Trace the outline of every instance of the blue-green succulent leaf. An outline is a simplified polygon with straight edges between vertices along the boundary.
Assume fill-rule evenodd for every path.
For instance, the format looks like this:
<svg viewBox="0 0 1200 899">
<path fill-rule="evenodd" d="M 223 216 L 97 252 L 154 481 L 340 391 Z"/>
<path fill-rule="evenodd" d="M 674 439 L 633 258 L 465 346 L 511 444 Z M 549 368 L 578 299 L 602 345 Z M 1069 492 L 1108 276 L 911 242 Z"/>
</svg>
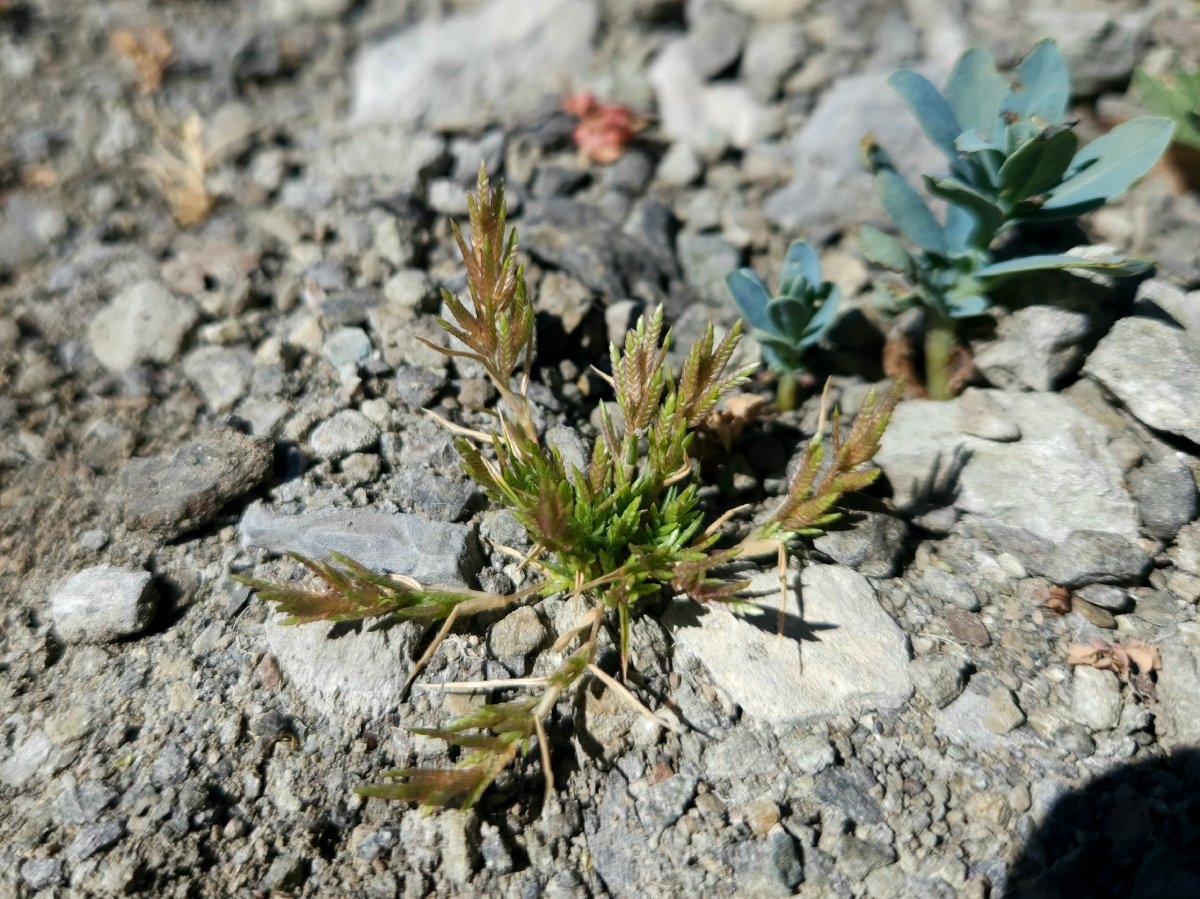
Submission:
<svg viewBox="0 0 1200 899">
<path fill-rule="evenodd" d="M 876 178 L 884 208 L 902 234 L 918 246 L 929 251 L 945 254 L 948 249 L 941 228 L 933 214 L 915 189 L 893 170 L 885 169 L 876 174 Z"/>
<path fill-rule="evenodd" d="M 935 195 L 967 210 L 975 217 L 986 245 L 1003 224 L 1006 217 L 1004 211 L 990 199 L 972 188 L 953 178 L 942 178 L 926 175 L 924 179 L 928 190 Z"/>
<path fill-rule="evenodd" d="M 952 254 L 964 251 L 971 245 L 979 227 L 979 220 L 965 208 L 951 203 L 947 208 L 945 224 L 943 230 L 948 247 Z"/>
<path fill-rule="evenodd" d="M 1160 117 L 1142 117 L 1122 124 L 1085 146 L 1073 159 L 1062 184 L 1051 192 L 1041 208 L 1046 212 L 1084 210 L 1092 209 L 1124 193 L 1131 184 L 1147 172 L 1164 152 L 1171 139 L 1173 124 L 1169 119 Z"/>
<path fill-rule="evenodd" d="M 1038 127 L 1062 123 L 1070 97 L 1070 79 L 1065 60 L 1052 38 L 1040 41 L 1018 66 L 1015 80 L 1008 95 L 1002 105 L 1003 112 L 1011 113 L 1021 120 L 1028 121 L 1036 119 L 1039 123 Z"/>
<path fill-rule="evenodd" d="M 743 268 L 728 273 L 725 279 L 726 287 L 746 322 L 753 329 L 770 329 L 770 322 L 766 315 L 766 306 L 772 297 L 765 283 L 752 269 Z"/>
<path fill-rule="evenodd" d="M 911 69 L 900 69 L 889 75 L 888 82 L 910 108 L 927 136 L 952 162 L 956 156 L 955 139 L 964 130 L 947 101 L 929 80 Z"/>
<path fill-rule="evenodd" d="M 796 291 L 789 288 L 798 278 L 802 278 L 810 287 L 815 287 L 821 283 L 820 262 L 817 252 L 806 241 L 796 240 L 789 245 L 781 271 L 781 294 L 794 295 Z"/>
<path fill-rule="evenodd" d="M 911 275 L 914 270 L 914 261 L 911 255 L 897 239 L 871 226 L 862 226 L 858 233 L 859 246 L 868 260 L 887 269 Z"/>
<path fill-rule="evenodd" d="M 963 151 L 964 135 L 971 135 L 984 146 L 996 146 L 1003 132 L 1003 122 L 1000 116 L 1001 105 L 1009 87 L 1007 82 L 996 70 L 993 58 L 985 49 L 976 47 L 966 51 L 956 62 L 946 86 L 946 98 L 964 133 L 956 138 L 956 145 Z"/>
<path fill-rule="evenodd" d="M 1065 269 L 1079 269 L 1102 272 L 1118 276 L 1138 274 L 1149 269 L 1153 263 L 1147 260 L 1129 258 L 1116 255 L 1098 258 L 1087 258 L 1062 254 L 1041 254 L 1017 258 L 985 266 L 977 273 L 980 278 L 995 279 L 1028 272 Z"/>
<path fill-rule="evenodd" d="M 812 304 L 805 298 L 783 296 L 772 299 L 767 308 L 767 316 L 771 323 L 773 331 L 793 344 L 798 344 L 812 317 Z"/>
<path fill-rule="evenodd" d="M 950 301 L 947 306 L 947 311 L 951 318 L 963 318 L 974 317 L 985 313 L 990 306 L 990 302 L 986 297 L 979 295 L 971 295 Z"/>
<path fill-rule="evenodd" d="M 841 301 L 841 290 L 835 285 L 830 284 L 828 293 L 815 313 L 810 320 L 802 340 L 805 346 L 814 344 L 822 338 L 832 325 Z"/>
<path fill-rule="evenodd" d="M 1057 186 L 1070 165 L 1077 149 L 1078 139 L 1068 127 L 1052 126 L 1037 137 L 1019 147 L 1002 165 L 999 172 L 1001 193 L 1012 204 L 1043 193 Z"/>
</svg>

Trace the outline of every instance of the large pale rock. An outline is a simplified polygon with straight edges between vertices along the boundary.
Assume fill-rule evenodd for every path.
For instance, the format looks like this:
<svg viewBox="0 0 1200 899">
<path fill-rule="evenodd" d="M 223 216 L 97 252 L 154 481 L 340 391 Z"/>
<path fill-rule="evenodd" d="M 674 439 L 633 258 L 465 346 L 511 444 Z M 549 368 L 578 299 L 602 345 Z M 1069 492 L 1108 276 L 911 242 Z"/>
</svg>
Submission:
<svg viewBox="0 0 1200 899">
<path fill-rule="evenodd" d="M 1083 370 L 1119 399 L 1135 417 L 1151 427 L 1184 437 L 1194 443 L 1200 443 L 1200 404 L 1195 400 L 1200 382 L 1200 313 L 1197 309 L 1200 291 L 1186 295 L 1156 282 L 1151 282 L 1140 290 L 1136 312 L 1143 313 L 1119 320 L 1088 358 Z"/>
<path fill-rule="evenodd" d="M 98 643 L 109 642 L 141 632 L 152 621 L 157 605 L 157 597 L 151 573 L 143 570 L 131 570 L 105 564 L 85 569 L 75 574 L 56 591 L 50 601 L 50 615 L 59 636 L 63 641 Z"/>
<path fill-rule="evenodd" d="M 876 459 L 893 488 L 895 506 L 902 511 L 920 508 L 927 503 L 950 504 L 985 521 L 1022 529 L 1058 543 L 1080 527 L 1138 538 L 1138 509 L 1123 484 L 1123 472 L 1107 445 L 1107 432 L 1066 398 L 1055 394 L 985 391 L 1015 424 L 1021 439 L 999 443 L 963 433 L 959 401 L 939 402 L 919 400 L 902 403 L 896 410 Z"/>
<path fill-rule="evenodd" d="M 856 572 L 838 566 L 813 564 L 803 568 L 799 605 L 795 590 L 788 591 L 785 603 L 785 632 L 777 635 L 778 579 L 774 572 L 757 575 L 748 591 L 764 609 L 764 614 L 748 620 L 714 604 L 696 614 L 697 606 L 685 600 L 673 605 L 663 622 L 674 629 L 676 653 L 701 661 L 719 687 L 751 717 L 765 722 L 780 723 L 903 705 L 912 693 L 907 642 L 902 631 L 881 607 L 869 582 Z"/>
<path fill-rule="evenodd" d="M 571 90 L 587 70 L 598 23 L 598 5 L 587 0 L 494 0 L 476 9 L 416 25 L 382 41 L 364 46 L 355 61 L 352 79 L 352 123 L 386 121 L 441 130 L 474 130 L 495 122 L 512 123 L 537 110 L 547 95 L 556 96 Z"/>
</svg>

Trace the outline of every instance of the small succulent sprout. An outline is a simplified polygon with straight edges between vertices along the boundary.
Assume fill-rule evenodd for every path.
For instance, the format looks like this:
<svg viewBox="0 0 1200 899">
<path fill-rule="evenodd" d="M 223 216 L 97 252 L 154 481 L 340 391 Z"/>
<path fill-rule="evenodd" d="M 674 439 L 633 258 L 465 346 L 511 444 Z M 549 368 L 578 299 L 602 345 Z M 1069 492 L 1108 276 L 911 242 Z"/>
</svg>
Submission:
<svg viewBox="0 0 1200 899">
<path fill-rule="evenodd" d="M 809 349 L 821 340 L 831 326 L 840 298 L 840 289 L 830 282 L 821 280 L 819 257 L 813 247 L 803 241 L 795 241 L 789 246 L 781 272 L 779 293 L 774 296 L 763 280 L 752 269 L 742 268 L 726 274 L 726 287 L 761 348 L 766 365 L 780 376 L 779 405 L 789 409 L 794 402 L 795 375 L 804 370 L 804 357 Z"/>
</svg>

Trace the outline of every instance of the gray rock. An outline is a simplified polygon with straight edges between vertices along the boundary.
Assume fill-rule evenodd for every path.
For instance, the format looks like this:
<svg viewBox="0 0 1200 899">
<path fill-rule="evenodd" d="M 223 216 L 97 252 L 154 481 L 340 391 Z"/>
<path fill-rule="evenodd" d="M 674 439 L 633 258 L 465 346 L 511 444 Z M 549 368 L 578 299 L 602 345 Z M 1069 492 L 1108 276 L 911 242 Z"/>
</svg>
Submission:
<svg viewBox="0 0 1200 899">
<path fill-rule="evenodd" d="M 1196 521 L 1185 526 L 1176 534 L 1174 543 L 1168 551 L 1168 555 L 1171 560 L 1180 570 L 1193 575 L 1200 575 L 1200 521 Z"/>
<path fill-rule="evenodd" d="M 980 603 L 978 596 L 966 579 L 935 567 L 927 567 L 921 573 L 915 587 L 924 592 L 928 598 L 943 606 L 949 606 L 972 611 L 979 611 Z"/>
<path fill-rule="evenodd" d="M 298 854 L 290 852 L 284 852 L 273 859 L 264 876 L 261 885 L 263 890 L 268 893 L 274 893 L 278 891 L 290 891 L 302 885 L 307 877 L 307 866 L 303 857 Z"/>
<path fill-rule="evenodd" d="M 776 21 L 790 18 L 807 10 L 812 6 L 814 0 L 724 0 L 726 6 L 736 11 L 752 18 L 772 21 Z"/>
<path fill-rule="evenodd" d="M 809 732 L 806 726 L 801 725 L 783 732 L 779 738 L 779 749 L 781 758 L 785 759 L 788 767 L 793 768 L 806 775 L 814 775 L 834 765 L 836 761 L 836 754 L 833 746 L 827 737 Z"/>
<path fill-rule="evenodd" d="M 178 742 L 172 740 L 165 743 L 152 764 L 150 771 L 150 781 L 158 788 L 183 783 L 187 778 L 191 764 L 187 754 Z"/>
<path fill-rule="evenodd" d="M 758 102 L 768 103 L 776 99 L 787 75 L 799 66 L 807 50 L 803 26 L 799 21 L 755 25 L 748 35 L 740 69 L 741 79 Z"/>
<path fill-rule="evenodd" d="M 495 0 L 488 4 L 438 20 L 422 22 L 388 38 L 361 48 L 352 71 L 351 121 L 358 124 L 370 121 L 398 122 L 443 131 L 478 131 L 495 122 L 510 123 L 523 120 L 540 109 L 548 91 L 573 82 L 586 73 L 598 24 L 598 8 L 585 0 L 526 0 L 518 4 Z M 430 72 L 439 72 L 438 78 L 430 79 Z"/>
<path fill-rule="evenodd" d="M 444 370 L 440 370 L 402 364 L 397 370 L 394 381 L 399 399 L 410 408 L 415 409 L 424 408 L 433 402 L 440 390 L 445 386 L 447 378 Z"/>
<path fill-rule="evenodd" d="M 1135 470 L 1129 480 L 1131 493 L 1138 502 L 1143 526 L 1149 534 L 1168 540 L 1172 540 L 1181 528 L 1200 514 L 1200 500 L 1197 495 L 1196 482 L 1191 471 L 1177 453 Z"/>
<path fill-rule="evenodd" d="M 347 365 L 360 366 L 370 358 L 372 350 L 371 340 L 363 329 L 355 327 L 343 327 L 334 331 L 326 338 L 323 348 L 323 354 L 336 369 Z"/>
<path fill-rule="evenodd" d="M 1051 391 L 1077 372 L 1083 360 L 1088 339 L 1096 328 L 1092 317 L 1086 313 L 1056 306 L 1035 306 L 1018 309 L 1001 319 L 997 329 L 997 338 L 980 348 L 975 355 L 976 365 L 982 375 L 993 385 L 1000 388 Z"/>
<path fill-rule="evenodd" d="M 983 724 L 989 731 L 1002 736 L 1024 723 L 1026 716 L 1017 703 L 1015 694 L 1007 688 L 998 686 L 989 691 L 981 720 Z"/>
<path fill-rule="evenodd" d="M 562 457 L 567 472 L 570 473 L 577 469 L 585 474 L 589 468 L 590 451 L 587 443 L 574 428 L 556 424 L 547 429 L 545 440 L 547 446 L 558 450 Z"/>
<path fill-rule="evenodd" d="M 817 798 L 836 807 L 858 825 L 881 824 L 884 820 L 883 808 L 870 792 L 877 785 L 870 771 L 860 762 L 852 761 L 843 766 L 829 768 L 817 774 L 814 784 L 814 792 Z"/>
<path fill-rule="evenodd" d="M 302 700 L 334 720 L 346 720 L 356 716 L 375 718 L 392 711 L 402 700 L 404 684 L 413 665 L 424 628 L 418 623 L 408 622 L 382 627 L 369 623 L 359 627 L 320 623 L 291 626 L 269 621 L 265 627 L 267 645 L 277 660 L 285 681 Z"/>
<path fill-rule="evenodd" d="M 125 526 L 132 530 L 146 530 L 164 539 L 172 539 L 209 522 L 229 501 L 254 489 L 271 475 L 274 457 L 274 445 L 270 438 L 248 436 L 226 427 L 210 433 L 182 447 L 172 455 L 131 459 L 121 474 Z"/>
<path fill-rule="evenodd" d="M 861 839 L 851 834 L 840 834 L 835 841 L 833 853 L 839 868 L 850 878 L 855 881 L 860 881 L 877 868 L 892 864 L 896 858 L 895 850 L 889 845 Z"/>
<path fill-rule="evenodd" d="M 657 834 L 677 821 L 692 803 L 695 796 L 698 777 L 681 774 L 677 774 L 653 784 L 644 778 L 631 782 L 629 791 L 634 800 L 639 822 L 647 834 Z"/>
<path fill-rule="evenodd" d="M 792 141 L 792 159 L 795 181 L 769 196 L 763 208 L 767 217 L 789 233 L 800 233 L 818 243 L 837 232 L 870 221 L 883 219 L 872 178 L 861 162 L 860 139 L 871 131 L 904 173 L 912 178 L 927 167 L 932 150 L 912 117 L 907 114 L 886 81 L 890 71 L 878 71 L 839 79 L 821 98 L 814 110 Z"/>
<path fill-rule="evenodd" d="M 443 167 L 445 160 L 445 141 L 439 136 L 425 132 L 413 133 L 406 125 L 390 124 L 360 128 L 313 151 L 309 177 L 319 179 L 321 184 L 331 185 L 364 182 L 377 185 L 390 191 L 417 191 L 430 175 Z"/>
<path fill-rule="evenodd" d="M 379 439 L 380 433 L 378 426 L 359 411 L 355 409 L 347 409 L 338 412 L 315 428 L 309 436 L 309 445 L 317 455 L 324 458 L 337 459 L 355 453 L 367 451 L 375 447 Z"/>
<path fill-rule="evenodd" d="M 197 319 L 197 312 L 191 303 L 177 297 L 156 281 L 142 281 L 127 287 L 111 300 L 92 320 L 88 328 L 88 344 L 96 358 L 111 371 L 120 372 L 144 362 L 168 363 L 175 358 L 185 337 Z"/>
<path fill-rule="evenodd" d="M 523 606 L 508 614 L 490 628 L 488 635 L 489 650 L 501 660 L 519 660 L 524 664 L 529 655 L 541 647 L 548 634 L 537 613 L 531 606 Z"/>
<path fill-rule="evenodd" d="M 1122 705 L 1119 681 L 1113 672 L 1085 666 L 1075 666 L 1072 671 L 1070 699 L 1071 712 L 1076 721 L 1094 731 L 1109 730 L 1117 726 L 1120 720 Z"/>
<path fill-rule="evenodd" d="M 54 886 L 61 883 L 63 875 L 61 859 L 52 857 L 31 858 L 21 864 L 20 871 L 21 877 L 31 889 L 40 891 Z"/>
<path fill-rule="evenodd" d="M 729 146 L 745 149 L 777 131 L 777 117 L 755 100 L 748 88 L 736 83 L 706 83 L 702 71 L 696 67 L 687 38 L 667 42 L 650 66 L 649 79 L 654 88 L 663 132 L 671 139 L 689 145 L 703 158 L 716 158 Z"/>
<path fill-rule="evenodd" d="M 1101 531 L 1081 530 L 1070 533 L 1051 553 L 1042 567 L 1030 569 L 1060 586 L 1073 588 L 1092 583 L 1132 584 L 1139 582 L 1152 566 L 1152 559 L 1146 551 L 1122 536 Z"/>
<path fill-rule="evenodd" d="M 910 670 L 917 694 L 922 696 L 936 709 L 944 708 L 960 696 L 967 681 L 967 660 L 964 656 L 939 654 L 918 657 L 911 663 Z"/>
<path fill-rule="evenodd" d="M 437 291 L 427 273 L 419 269 L 405 269 L 395 273 L 383 286 L 383 296 L 389 303 L 406 310 L 417 312 L 431 312 L 436 310 L 439 304 Z"/>
<path fill-rule="evenodd" d="M 114 788 L 100 781 L 88 780 L 64 790 L 54 802 L 54 816 L 61 823 L 77 825 L 95 823 L 102 812 L 111 806 L 120 795 Z"/>
<path fill-rule="evenodd" d="M 392 476 L 388 484 L 387 496 L 395 501 L 404 510 L 418 513 L 438 521 L 460 521 L 467 517 L 471 508 L 476 505 L 481 495 L 480 491 L 473 481 L 442 476 L 424 468 L 407 468 Z"/>
<path fill-rule="evenodd" d="M 794 590 L 788 593 L 785 609 L 789 618 L 783 637 L 775 633 L 779 578 L 773 573 L 755 576 L 748 593 L 759 595 L 764 614 L 748 621 L 714 605 L 698 616 L 694 603 L 675 602 L 663 620 L 674 631 L 676 656 L 695 658 L 707 668 L 717 685 L 752 718 L 767 722 L 780 723 L 866 709 L 900 707 L 912 693 L 905 635 L 881 608 L 869 583 L 860 575 L 843 567 L 813 564 L 805 567 L 801 578 L 803 606 L 800 610 Z"/>
<path fill-rule="evenodd" d="M 19 788 L 36 776 L 48 777 L 49 773 L 48 768 L 53 767 L 55 750 L 54 743 L 45 732 L 39 730 L 27 736 L 14 746 L 0 766 L 0 782 L 11 787 Z"/>
<path fill-rule="evenodd" d="M 535 304 L 537 311 L 551 315 L 559 321 L 567 334 L 573 333 L 583 321 L 593 304 L 594 298 L 592 292 L 577 280 L 557 272 L 550 272 L 542 280 L 538 288 Z"/>
<path fill-rule="evenodd" d="M 522 221 L 521 236 L 523 246 L 530 255 L 567 273 L 591 290 L 609 299 L 636 297 L 655 303 L 662 298 L 662 287 L 670 273 L 645 241 L 625 233 L 598 208 L 560 198 L 529 203 Z"/>
<path fill-rule="evenodd" d="M 686 232 L 679 235 L 677 242 L 679 259 L 686 282 L 707 302 L 717 305 L 729 302 L 724 280 L 726 274 L 740 266 L 741 262 L 741 252 L 722 236 Z"/>
<path fill-rule="evenodd" d="M 114 818 L 81 828 L 74 838 L 66 848 L 65 855 L 72 864 L 77 864 L 112 846 L 124 835 L 125 829 L 124 824 L 121 820 Z"/>
<path fill-rule="evenodd" d="M 340 329 L 333 334 L 338 335 L 341 328 L 360 325 L 368 320 L 370 312 L 379 305 L 379 295 L 373 290 L 344 290 L 339 287 L 319 300 L 318 305 L 321 318 L 326 326 Z M 341 272 L 333 276 L 338 284 L 342 283 Z M 356 338 L 343 337 L 342 340 L 352 340 Z M 315 267 L 313 271 L 319 272 L 321 267 Z M 327 349 L 329 344 L 330 337 L 326 343 Z"/>
<path fill-rule="evenodd" d="M 254 368 L 252 351 L 245 347 L 202 346 L 188 353 L 183 360 L 184 373 L 200 393 L 209 409 L 215 412 L 230 410 L 247 391 Z"/>
<path fill-rule="evenodd" d="M 73 643 L 83 642 L 98 643 L 109 642 L 141 632 L 152 621 L 157 605 L 157 595 L 153 587 L 151 574 L 145 571 L 124 569 L 107 563 L 79 571 L 56 590 L 50 601 L 50 616 L 61 639 Z"/>
<path fill-rule="evenodd" d="M 827 531 L 813 542 L 814 548 L 837 563 L 868 577 L 890 577 L 895 575 L 900 556 L 904 549 L 908 528 L 903 520 L 887 514 L 875 512 L 855 512 L 847 519 L 845 528 Z"/>
<path fill-rule="evenodd" d="M 1135 315 L 1119 320 L 1088 358 L 1084 371 L 1117 397 L 1133 415 L 1148 426 L 1182 436 L 1195 443 L 1200 443 L 1200 406 L 1195 401 L 1195 385 L 1200 382 L 1200 326 Z"/>
<path fill-rule="evenodd" d="M 43 258 L 56 240 L 66 232 L 68 221 L 62 210 L 44 201 L 23 193 L 16 193 L 6 198 L 0 223 L 0 271 L 15 269 Z"/>
<path fill-rule="evenodd" d="M 1074 591 L 1076 595 L 1091 604 L 1107 611 L 1118 614 L 1130 611 L 1134 605 L 1133 599 L 1125 589 L 1115 585 L 1099 583 L 1091 583 L 1083 586 Z"/>
<path fill-rule="evenodd" d="M 762 897 L 788 897 L 793 895 L 804 879 L 804 868 L 794 840 L 782 826 L 776 825 L 762 838 L 738 844 L 734 847 L 729 863 L 734 873 L 734 880 L 740 895 Z"/>
<path fill-rule="evenodd" d="M 1157 690 L 1159 702 L 1156 708 L 1156 728 L 1159 744 L 1167 750 L 1193 748 L 1200 744 L 1200 623 L 1188 621 L 1179 625 L 1176 633 L 1158 643 L 1163 668 L 1158 674 Z"/>
<path fill-rule="evenodd" d="M 903 513 L 930 504 L 949 504 L 988 523 L 1023 529 L 1039 537 L 1061 542 L 1084 521 L 1093 529 L 1136 539 L 1138 532 L 1136 507 L 1125 489 L 1123 472 L 1108 447 L 1108 432 L 1061 395 L 987 391 L 1019 428 L 1022 438 L 1005 444 L 966 435 L 960 431 L 959 400 L 944 403 L 916 400 L 899 404 L 876 457 L 893 489 L 895 507 Z"/>
<path fill-rule="evenodd" d="M 293 515 L 276 515 L 260 504 L 254 504 L 245 511 L 239 527 L 241 547 L 260 547 L 276 553 L 296 552 L 317 559 L 325 559 L 333 552 L 340 552 L 377 571 L 406 575 L 424 584 L 470 587 L 480 567 L 477 543 L 471 529 L 463 525 L 432 521 L 412 514 L 391 514 L 369 509 L 325 509 Z"/>
<path fill-rule="evenodd" d="M 974 388 L 967 388 L 960 397 L 958 403 L 959 420 L 958 427 L 963 434 L 1000 442 L 1008 442 L 1019 440 L 1021 436 L 1020 428 L 988 392 Z"/>
</svg>

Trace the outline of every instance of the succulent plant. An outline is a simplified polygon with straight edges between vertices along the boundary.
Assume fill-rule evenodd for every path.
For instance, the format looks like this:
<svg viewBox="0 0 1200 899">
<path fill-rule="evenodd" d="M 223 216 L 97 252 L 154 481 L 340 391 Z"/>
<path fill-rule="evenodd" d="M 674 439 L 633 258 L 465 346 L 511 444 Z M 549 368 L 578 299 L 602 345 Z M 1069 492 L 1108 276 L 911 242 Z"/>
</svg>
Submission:
<svg viewBox="0 0 1200 899">
<path fill-rule="evenodd" d="M 795 375 L 804 369 L 804 356 L 828 331 L 840 300 L 840 290 L 832 283 L 821 280 L 819 257 L 814 249 L 805 241 L 795 241 L 789 246 L 781 272 L 779 292 L 774 296 L 763 280 L 751 268 L 741 268 L 726 275 L 726 286 L 754 337 L 762 347 L 764 363 L 779 375 L 778 405 L 782 408 L 792 408 L 795 400 Z"/>
<path fill-rule="evenodd" d="M 949 159 L 947 174 L 923 176 L 928 192 L 948 203 L 945 219 L 940 223 L 918 191 L 902 177 L 885 151 L 868 135 L 864 142 L 865 157 L 874 174 L 885 211 L 916 251 L 910 251 L 897 239 L 869 226 L 860 231 L 859 242 L 869 260 L 903 274 L 915 291 L 904 300 L 925 306 L 927 385 L 931 397 L 946 398 L 948 355 L 954 344 L 954 320 L 983 314 L 990 305 L 989 292 L 998 280 L 1017 274 L 1053 269 L 1101 270 L 1113 275 L 1129 275 L 1145 270 L 1149 263 L 1113 255 L 1086 258 L 1049 252 L 995 262 L 991 246 L 1000 235 L 1023 224 L 1075 218 L 1122 194 L 1155 163 L 1170 141 L 1173 123 L 1162 117 L 1145 117 L 1126 122 L 1081 149 L 1065 115 L 1071 91 L 1065 61 L 1052 39 L 1040 41 L 1020 65 L 1011 85 L 997 71 L 986 50 L 971 48 L 955 64 L 943 95 L 923 76 L 907 68 L 896 71 L 888 80 L 913 112 L 928 138 Z"/>
</svg>

